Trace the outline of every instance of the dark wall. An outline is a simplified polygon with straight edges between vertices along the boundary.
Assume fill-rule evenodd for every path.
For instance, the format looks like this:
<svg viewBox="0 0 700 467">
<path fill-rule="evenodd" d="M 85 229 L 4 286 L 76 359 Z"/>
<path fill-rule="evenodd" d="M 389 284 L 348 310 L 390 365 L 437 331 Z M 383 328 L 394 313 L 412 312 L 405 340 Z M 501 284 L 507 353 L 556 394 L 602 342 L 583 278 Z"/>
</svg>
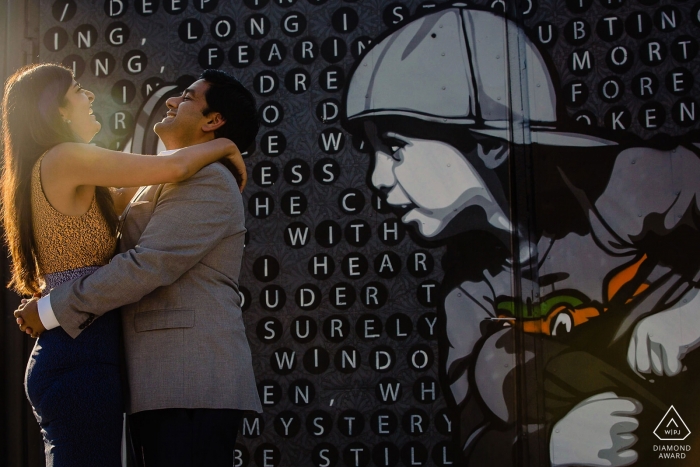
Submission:
<svg viewBox="0 0 700 467">
<path fill-rule="evenodd" d="M 254 91 L 264 123 L 255 147 L 245 155 L 251 181 L 244 194 L 248 235 L 241 281 L 244 315 L 265 413 L 245 417 L 235 465 L 279 466 L 308 465 L 655 465 L 659 446 L 695 446 L 693 438 L 664 440 L 655 431 L 661 420 L 697 427 L 700 415 L 692 396 L 697 393 L 700 301 L 697 296 L 700 261 L 699 161 L 698 46 L 700 4 L 691 0 L 547 0 L 452 2 L 361 0 L 108 0 L 104 1 L 42 0 L 16 13 L 33 25 L 14 35 L 33 38 L 32 58 L 73 67 L 78 82 L 98 95 L 94 107 L 102 126 L 96 145 L 153 154 L 159 147 L 149 128 L 163 116 L 166 97 L 182 91 L 205 68 L 226 69 Z M 18 465 L 29 465 L 37 428 L 26 412 L 21 383 L 29 342 L 16 332 L 8 312 L 3 325 L 5 391 L 8 446 Z M 18 299 L 5 291 L 4 304 L 11 311 Z"/>
<path fill-rule="evenodd" d="M 44 466 L 43 447 L 37 426 L 24 392 L 23 382 L 26 363 L 34 343 L 32 339 L 18 331 L 12 312 L 19 304 L 19 297 L 3 286 L 0 290 L 0 298 L 2 305 L 2 319 L 0 319 L 0 341 L 2 348 L 0 363 L 0 374 L 3 380 L 0 389 L 0 464 L 10 466 Z M 9 75 L 22 66 L 38 60 L 39 17 L 38 19 L 39 2 L 31 0 L 23 1 L 6 0 L 0 3 L 0 76 L 3 82 Z M 3 285 L 9 283 L 9 266 L 8 253 L 3 242 L 0 258 Z"/>
</svg>

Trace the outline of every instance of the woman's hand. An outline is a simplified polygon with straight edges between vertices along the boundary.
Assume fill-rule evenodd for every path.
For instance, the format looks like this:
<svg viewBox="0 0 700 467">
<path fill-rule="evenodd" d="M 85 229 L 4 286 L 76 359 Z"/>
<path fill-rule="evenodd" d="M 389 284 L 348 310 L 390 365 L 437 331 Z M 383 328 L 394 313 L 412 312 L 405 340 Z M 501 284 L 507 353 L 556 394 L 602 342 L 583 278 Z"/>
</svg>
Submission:
<svg viewBox="0 0 700 467">
<path fill-rule="evenodd" d="M 231 142 L 232 149 L 230 153 L 224 158 L 231 164 L 237 173 L 233 173 L 239 186 L 240 192 L 243 192 L 248 180 L 246 168 L 241 152 L 235 144 Z"/>
<path fill-rule="evenodd" d="M 35 297 L 25 302 L 24 299 L 22 304 L 18 309 L 14 311 L 14 316 L 18 325 L 20 330 L 34 338 L 36 338 L 45 331 L 43 324 L 40 319 L 38 312 L 38 308 L 37 304 L 38 298 Z"/>
</svg>

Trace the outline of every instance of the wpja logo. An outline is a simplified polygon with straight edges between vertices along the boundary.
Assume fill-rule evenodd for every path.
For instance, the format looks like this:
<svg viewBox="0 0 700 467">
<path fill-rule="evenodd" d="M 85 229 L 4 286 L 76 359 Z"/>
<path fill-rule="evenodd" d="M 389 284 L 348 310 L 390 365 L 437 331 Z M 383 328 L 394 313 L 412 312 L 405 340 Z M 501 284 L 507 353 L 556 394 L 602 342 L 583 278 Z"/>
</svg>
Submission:
<svg viewBox="0 0 700 467">
<path fill-rule="evenodd" d="M 675 406 L 671 406 L 666 413 L 655 429 L 654 433 L 660 441 L 684 441 L 691 433 L 687 426 L 674 407 Z M 667 444 L 662 445 L 654 445 L 654 451 L 659 451 L 659 459 L 685 459 L 687 451 L 691 449 L 691 445 Z"/>
<path fill-rule="evenodd" d="M 661 441 L 681 441 L 686 439 L 690 435 L 690 431 L 676 410 L 672 404 L 654 431 L 654 433 Z"/>
</svg>

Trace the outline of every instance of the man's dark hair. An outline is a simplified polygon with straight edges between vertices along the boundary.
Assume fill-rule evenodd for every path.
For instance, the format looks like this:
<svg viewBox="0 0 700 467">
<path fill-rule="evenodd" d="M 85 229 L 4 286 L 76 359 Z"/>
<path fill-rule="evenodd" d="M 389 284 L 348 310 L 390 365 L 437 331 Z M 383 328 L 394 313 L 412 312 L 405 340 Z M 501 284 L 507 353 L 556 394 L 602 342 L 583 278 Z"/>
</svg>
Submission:
<svg viewBox="0 0 700 467">
<path fill-rule="evenodd" d="M 241 152 L 246 151 L 254 143 L 259 127 L 259 120 L 254 97 L 236 78 L 220 70 L 208 69 L 203 72 L 200 77 L 208 83 L 209 87 L 205 94 L 207 107 L 202 113 L 206 115 L 211 112 L 219 112 L 225 120 L 224 125 L 215 131 L 215 136 L 227 138 L 233 141 L 238 147 Z"/>
</svg>

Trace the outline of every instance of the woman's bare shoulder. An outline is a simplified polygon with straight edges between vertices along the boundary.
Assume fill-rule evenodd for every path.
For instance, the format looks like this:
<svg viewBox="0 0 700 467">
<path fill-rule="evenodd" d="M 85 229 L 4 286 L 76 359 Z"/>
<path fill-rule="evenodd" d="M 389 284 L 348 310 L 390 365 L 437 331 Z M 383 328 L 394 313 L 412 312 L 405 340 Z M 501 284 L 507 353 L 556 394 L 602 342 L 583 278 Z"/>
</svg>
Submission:
<svg viewBox="0 0 700 467">
<path fill-rule="evenodd" d="M 49 168 L 53 170 L 67 169 L 72 171 L 72 166 L 84 156 L 86 152 L 90 150 L 90 145 L 82 143 L 70 142 L 64 142 L 54 146 L 43 155 L 42 168 Z"/>
<path fill-rule="evenodd" d="M 64 142 L 56 145 L 49 149 L 44 155 L 44 159 L 59 159 L 65 157 L 70 157 L 70 155 L 74 154 L 83 150 L 85 146 L 90 146 L 83 143 L 69 142 Z"/>
</svg>

